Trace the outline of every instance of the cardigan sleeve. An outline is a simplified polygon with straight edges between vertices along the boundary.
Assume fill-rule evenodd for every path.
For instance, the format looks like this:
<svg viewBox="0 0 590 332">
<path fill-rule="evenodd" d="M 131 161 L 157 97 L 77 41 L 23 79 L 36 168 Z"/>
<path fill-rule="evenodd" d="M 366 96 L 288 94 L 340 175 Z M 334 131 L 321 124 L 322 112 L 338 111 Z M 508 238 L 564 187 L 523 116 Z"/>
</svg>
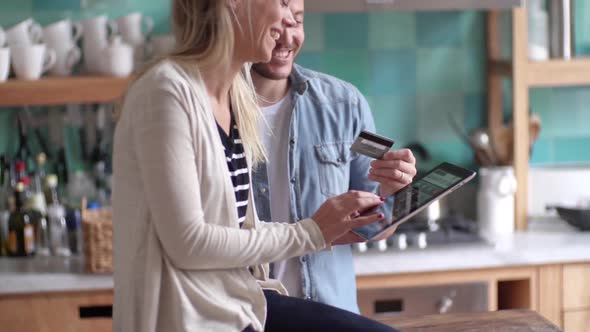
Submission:
<svg viewBox="0 0 590 332">
<path fill-rule="evenodd" d="M 137 155 L 141 180 L 149 208 L 150 218 L 165 253 L 176 267 L 182 269 L 220 269 L 242 267 L 262 264 L 325 249 L 326 244 L 320 229 L 311 218 L 295 224 L 280 224 L 254 229 L 244 229 L 225 227 L 205 220 L 201 196 L 206 189 L 201 187 L 196 164 L 196 156 L 191 133 L 192 128 L 189 122 L 188 103 L 184 102 L 180 93 L 169 88 L 157 88 L 152 91 L 141 92 L 139 97 L 125 105 L 125 108 L 142 107 L 141 111 L 133 113 L 133 145 Z"/>
</svg>

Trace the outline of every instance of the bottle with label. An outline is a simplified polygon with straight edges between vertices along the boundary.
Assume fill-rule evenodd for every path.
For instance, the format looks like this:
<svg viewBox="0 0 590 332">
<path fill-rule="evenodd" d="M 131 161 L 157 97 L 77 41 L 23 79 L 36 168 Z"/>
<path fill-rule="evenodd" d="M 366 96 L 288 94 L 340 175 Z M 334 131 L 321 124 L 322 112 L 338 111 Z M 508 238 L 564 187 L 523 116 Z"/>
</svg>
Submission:
<svg viewBox="0 0 590 332">
<path fill-rule="evenodd" d="M 68 238 L 68 233 L 65 215 L 65 208 L 60 204 L 57 192 L 58 180 L 56 174 L 50 174 L 46 176 L 45 187 L 45 195 L 47 206 L 47 217 L 49 228 L 50 247 L 53 254 L 60 256 L 70 256 L 71 254 Z"/>
<path fill-rule="evenodd" d="M 4 256 L 7 255 L 6 249 L 7 245 L 8 233 L 8 221 L 10 213 L 9 206 L 9 198 L 11 194 L 10 179 L 10 167 L 8 159 L 4 154 L 0 158 L 0 256 Z"/>
<path fill-rule="evenodd" d="M 30 216 L 24 211 L 24 198 L 25 188 L 24 183 L 20 182 L 15 186 L 14 193 L 15 210 L 11 213 L 9 218 L 8 241 L 8 256 L 20 257 L 33 256 L 35 253 L 35 241 L 34 228 L 31 223 Z"/>
</svg>

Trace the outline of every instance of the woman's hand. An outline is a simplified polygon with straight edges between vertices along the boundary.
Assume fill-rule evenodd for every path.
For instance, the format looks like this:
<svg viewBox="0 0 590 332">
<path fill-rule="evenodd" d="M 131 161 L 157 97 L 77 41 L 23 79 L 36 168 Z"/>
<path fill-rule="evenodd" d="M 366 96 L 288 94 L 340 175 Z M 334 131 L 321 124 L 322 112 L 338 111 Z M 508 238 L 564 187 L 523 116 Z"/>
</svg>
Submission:
<svg viewBox="0 0 590 332">
<path fill-rule="evenodd" d="M 383 214 L 374 214 L 367 216 L 359 216 L 359 211 L 364 211 L 383 203 L 383 199 L 373 193 L 358 191 L 350 191 L 344 194 L 331 198 L 324 202 L 312 218 L 318 225 L 324 237 L 326 243 L 332 243 L 339 239 L 338 244 L 346 244 L 341 241 L 348 238 L 347 237 L 341 238 L 353 229 L 369 224 L 373 223 L 383 218 Z"/>
<path fill-rule="evenodd" d="M 380 194 L 385 197 L 391 195 L 412 182 L 413 179 L 417 172 L 416 167 L 416 160 L 410 149 L 402 149 L 398 150 L 387 152 L 382 159 L 372 161 L 368 177 L 369 179 L 380 183 Z"/>
</svg>

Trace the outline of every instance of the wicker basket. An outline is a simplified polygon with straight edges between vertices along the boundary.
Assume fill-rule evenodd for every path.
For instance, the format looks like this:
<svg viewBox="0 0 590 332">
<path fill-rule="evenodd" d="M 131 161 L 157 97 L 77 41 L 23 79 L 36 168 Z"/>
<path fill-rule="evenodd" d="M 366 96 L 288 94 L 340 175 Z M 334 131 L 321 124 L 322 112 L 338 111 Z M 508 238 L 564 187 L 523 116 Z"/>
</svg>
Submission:
<svg viewBox="0 0 590 332">
<path fill-rule="evenodd" d="M 112 221 L 112 211 L 108 209 L 98 209 L 96 210 L 86 210 L 82 211 L 82 228 L 84 240 L 83 244 L 85 270 L 89 273 L 113 273 L 112 254 L 112 236 L 113 232 Z"/>
</svg>

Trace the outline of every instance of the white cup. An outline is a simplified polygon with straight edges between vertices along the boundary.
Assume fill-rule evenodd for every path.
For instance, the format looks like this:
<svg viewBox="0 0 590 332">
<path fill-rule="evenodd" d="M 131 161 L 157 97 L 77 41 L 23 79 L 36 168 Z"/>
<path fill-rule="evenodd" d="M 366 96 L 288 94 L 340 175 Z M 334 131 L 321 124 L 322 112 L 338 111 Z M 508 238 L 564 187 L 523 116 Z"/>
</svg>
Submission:
<svg viewBox="0 0 590 332">
<path fill-rule="evenodd" d="M 138 12 L 134 12 L 116 19 L 117 24 L 119 32 L 122 36 L 124 41 L 129 44 L 133 46 L 137 46 L 141 44 L 145 43 L 146 36 L 150 34 L 153 28 L 154 24 L 153 20 L 149 17 L 145 16 Z"/>
<path fill-rule="evenodd" d="M 12 66 L 17 78 L 25 80 L 36 80 L 40 78 L 43 73 L 52 68 L 55 64 L 56 58 L 56 52 L 52 49 L 48 49 L 45 44 L 37 44 L 35 45 L 22 45 L 11 47 L 12 59 Z"/>
<path fill-rule="evenodd" d="M 164 56 L 169 54 L 175 49 L 176 43 L 175 36 L 171 34 L 165 35 L 158 35 L 152 37 L 149 45 L 149 51 L 150 57 L 155 57 Z"/>
<path fill-rule="evenodd" d="M 9 72 L 10 64 L 10 49 L 8 48 L 0 48 L 0 82 L 4 82 L 7 80 Z"/>
<path fill-rule="evenodd" d="M 43 32 L 41 26 L 37 23 L 31 18 L 29 18 L 13 26 L 6 31 L 6 41 L 9 46 L 26 45 L 30 45 L 38 43 L 42 41 L 43 37 Z"/>
<path fill-rule="evenodd" d="M 482 167 L 480 170 L 480 184 L 477 196 L 477 214 L 479 226 L 479 231 L 481 236 L 493 242 L 500 236 L 512 233 L 514 230 L 514 196 L 517 188 L 517 184 L 513 169 L 510 165 L 505 167 Z"/>
<path fill-rule="evenodd" d="M 3 29 L 0 26 L 0 47 L 3 47 L 6 40 L 6 35 Z"/>
<path fill-rule="evenodd" d="M 104 49 L 102 53 L 102 73 L 110 76 L 123 77 L 128 76 L 133 71 L 134 65 L 134 47 L 123 42 L 120 36 L 114 36 L 111 40 L 109 46 Z"/>
<path fill-rule="evenodd" d="M 69 45 L 73 43 L 77 43 L 81 36 L 83 31 L 82 23 L 76 22 L 74 23 L 67 19 L 58 21 L 46 26 L 43 31 L 44 42 L 50 47 L 54 47 L 58 45 L 63 44 Z"/>
<path fill-rule="evenodd" d="M 73 67 L 80 61 L 81 57 L 81 49 L 74 44 L 71 44 L 66 46 L 62 46 L 58 48 L 54 48 L 56 55 L 56 60 L 55 64 L 49 71 L 49 75 L 56 76 L 67 76 L 71 75 Z"/>
<path fill-rule="evenodd" d="M 103 51 L 108 45 L 109 36 L 115 34 L 117 31 L 117 26 L 115 22 L 110 20 L 104 15 L 85 20 L 81 22 L 83 31 L 83 44 L 84 64 L 84 68 L 87 73 L 101 73 L 102 55 Z"/>
</svg>

